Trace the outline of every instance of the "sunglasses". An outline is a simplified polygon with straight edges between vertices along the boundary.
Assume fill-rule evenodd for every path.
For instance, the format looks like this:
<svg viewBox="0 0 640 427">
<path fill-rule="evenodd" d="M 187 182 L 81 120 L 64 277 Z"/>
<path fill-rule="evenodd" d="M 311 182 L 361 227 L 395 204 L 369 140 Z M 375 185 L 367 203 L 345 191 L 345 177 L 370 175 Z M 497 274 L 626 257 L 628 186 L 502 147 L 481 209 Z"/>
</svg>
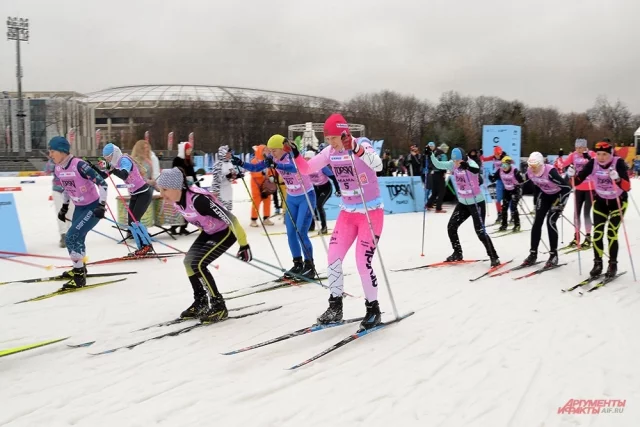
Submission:
<svg viewBox="0 0 640 427">
<path fill-rule="evenodd" d="M 611 148 L 611 144 L 607 142 L 599 142 L 595 144 L 595 148 L 598 149 L 609 149 Z"/>
</svg>

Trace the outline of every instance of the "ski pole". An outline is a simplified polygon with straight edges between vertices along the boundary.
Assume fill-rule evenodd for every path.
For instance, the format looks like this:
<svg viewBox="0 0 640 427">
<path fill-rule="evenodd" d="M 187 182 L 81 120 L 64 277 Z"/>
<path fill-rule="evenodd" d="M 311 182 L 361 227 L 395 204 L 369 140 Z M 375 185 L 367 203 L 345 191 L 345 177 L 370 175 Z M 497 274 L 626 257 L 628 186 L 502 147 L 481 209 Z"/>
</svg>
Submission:
<svg viewBox="0 0 640 427">
<path fill-rule="evenodd" d="M 626 245 L 628 250 L 629 257 L 631 265 L 634 281 L 635 282 L 637 281 L 635 269 L 628 236 L 624 219 L 624 212 L 622 208 L 619 195 L 616 198 L 619 213 L 622 225 L 625 238 Z M 617 189 L 620 189 L 616 182 L 612 178 L 612 182 Z"/>
<path fill-rule="evenodd" d="M 0 251 L 0 255 L 11 255 L 16 256 L 31 257 L 42 258 L 51 259 L 68 260 L 68 257 L 53 256 L 45 255 L 34 254 L 17 252 L 5 251 Z"/>
<path fill-rule="evenodd" d="M 17 263 L 34 267 L 41 268 L 47 270 L 51 270 L 55 267 L 53 265 L 45 266 L 38 264 L 25 261 L 11 258 L 0 257 L 0 260 L 3 260 L 11 262 Z"/>
<path fill-rule="evenodd" d="M 283 266 L 273 244 L 270 236 L 268 232 L 260 214 L 259 206 L 253 198 L 249 188 L 244 178 L 241 179 L 241 180 L 245 188 L 255 210 L 257 214 L 258 220 L 259 220 L 275 256 L 277 261 L 281 268 L 284 272 Z M 241 173 L 240 168 L 236 166 L 238 173 Z M 279 189 L 279 186 L 276 182 L 276 185 Z M 250 175 L 250 179 L 254 180 L 253 179 Z"/>
<path fill-rule="evenodd" d="M 368 209 L 364 197 L 364 193 L 355 164 L 353 151 L 349 149 L 349 156 L 355 177 L 358 184 L 360 194 L 372 239 L 372 246 L 376 249 L 381 266 L 385 282 L 396 321 L 399 317 L 399 316 L 395 301 L 392 292 L 391 287 L 383 260 L 373 228 Z"/>
<path fill-rule="evenodd" d="M 575 225 L 574 223 L 575 237 L 576 244 L 578 247 L 578 257 L 579 275 L 582 275 L 581 253 L 580 246 L 581 246 L 580 241 L 580 229 L 578 225 L 579 219 L 578 205 L 577 194 L 575 190 L 575 178 L 573 175 L 571 178 L 572 186 L 574 190 L 573 194 L 574 198 L 574 217 Z M 565 216 L 562 215 L 563 219 L 563 224 Z"/>
</svg>

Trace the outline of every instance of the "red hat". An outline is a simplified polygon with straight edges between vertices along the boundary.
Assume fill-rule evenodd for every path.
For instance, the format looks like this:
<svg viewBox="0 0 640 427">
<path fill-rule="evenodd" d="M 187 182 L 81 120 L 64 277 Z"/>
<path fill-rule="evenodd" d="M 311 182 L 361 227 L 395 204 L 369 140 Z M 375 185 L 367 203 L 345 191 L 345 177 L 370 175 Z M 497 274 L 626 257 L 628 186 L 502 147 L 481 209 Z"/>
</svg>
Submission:
<svg viewBox="0 0 640 427">
<path fill-rule="evenodd" d="M 500 146 L 496 146 L 493 151 L 494 155 L 494 156 L 498 156 L 502 154 L 503 151 L 501 147 Z"/>
<path fill-rule="evenodd" d="M 348 124 L 345 118 L 340 114 L 333 114 L 325 121 L 323 130 L 325 136 L 341 136 L 344 131 L 348 135 L 350 135 Z"/>
</svg>

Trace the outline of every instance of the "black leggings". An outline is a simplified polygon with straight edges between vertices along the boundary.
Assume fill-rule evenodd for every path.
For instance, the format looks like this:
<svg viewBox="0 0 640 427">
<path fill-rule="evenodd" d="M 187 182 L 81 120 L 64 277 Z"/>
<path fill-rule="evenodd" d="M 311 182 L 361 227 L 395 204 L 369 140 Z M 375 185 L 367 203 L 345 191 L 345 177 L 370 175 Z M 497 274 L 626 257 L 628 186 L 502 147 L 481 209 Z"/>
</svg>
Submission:
<svg viewBox="0 0 640 427">
<path fill-rule="evenodd" d="M 331 196 L 332 192 L 332 185 L 330 181 L 324 184 L 319 186 L 313 186 L 316 193 L 316 218 L 320 218 L 322 228 L 326 228 L 326 214 L 324 209 L 324 205 L 328 200 Z"/>
<path fill-rule="evenodd" d="M 622 219 L 627 207 L 627 194 L 625 192 L 620 199 L 622 216 L 618 207 L 618 199 L 607 200 L 596 196 L 593 208 L 594 214 L 593 243 L 594 249 L 594 257 L 598 259 L 602 258 L 604 251 L 604 245 L 605 225 L 609 222 L 606 232 L 608 243 L 610 262 L 617 262 L 618 250 L 619 250 L 618 233 Z"/>
<path fill-rule="evenodd" d="M 552 205 L 561 198 L 560 193 L 554 194 L 547 194 L 540 191 L 535 207 L 535 217 L 531 233 L 531 251 L 537 252 L 541 238 L 542 232 L 542 226 L 546 216 L 549 241 L 550 251 L 556 251 L 558 243 L 558 232 L 556 223 L 561 213 L 557 212 L 551 211 Z"/>
<path fill-rule="evenodd" d="M 142 218 L 146 212 L 153 199 L 153 192 L 151 188 L 148 188 L 146 191 L 132 195 L 130 199 L 129 206 L 129 210 L 131 211 L 128 215 L 128 224 L 130 225 L 136 221 L 141 222 Z M 135 216 L 135 220 L 131 218 L 131 213 Z"/>
<path fill-rule="evenodd" d="M 576 222 L 576 226 L 579 230 L 581 226 L 581 220 L 580 213 L 582 209 L 583 211 L 585 230 L 586 234 L 591 233 L 592 226 L 591 213 L 593 196 L 589 192 L 591 191 L 575 190 L 574 194 L 576 206 L 575 208 Z"/>
<path fill-rule="evenodd" d="M 512 217 L 514 222 L 514 226 L 520 227 L 520 223 L 518 206 L 520 199 L 520 195 L 519 188 L 516 187 L 512 190 L 503 189 L 503 194 L 502 204 L 501 221 L 501 225 L 505 228 L 508 224 L 508 216 L 509 206 L 511 207 Z"/>
<path fill-rule="evenodd" d="M 193 289 L 195 300 L 202 298 L 208 293 L 212 298 L 222 298 L 219 292 L 214 279 L 207 267 L 212 262 L 219 257 L 225 252 L 236 242 L 236 237 L 228 227 L 211 235 L 204 232 L 201 232 L 189 249 L 183 261 L 190 281 Z"/>
<path fill-rule="evenodd" d="M 448 225 L 448 233 L 453 250 L 462 253 L 462 250 L 458 234 L 458 228 L 471 216 L 476 234 L 485 247 L 488 255 L 491 257 L 497 257 L 497 254 L 490 238 L 487 234 L 485 229 L 484 222 L 486 214 L 486 209 L 485 202 L 483 201 L 473 205 L 466 205 L 459 202 L 450 218 Z"/>
</svg>

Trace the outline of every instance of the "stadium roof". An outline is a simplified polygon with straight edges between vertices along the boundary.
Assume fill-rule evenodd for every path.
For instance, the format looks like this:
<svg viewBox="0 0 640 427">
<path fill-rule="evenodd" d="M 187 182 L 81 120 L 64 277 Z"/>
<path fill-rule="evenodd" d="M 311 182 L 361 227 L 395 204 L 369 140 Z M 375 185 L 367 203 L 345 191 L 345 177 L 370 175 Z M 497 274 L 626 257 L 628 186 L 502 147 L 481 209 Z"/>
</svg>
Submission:
<svg viewBox="0 0 640 427">
<path fill-rule="evenodd" d="M 286 105 L 297 104 L 301 101 L 307 103 L 312 107 L 318 107 L 323 104 L 339 102 L 332 99 L 305 95 L 256 89 L 225 86 L 191 85 L 137 85 L 129 86 L 115 87 L 87 94 L 83 101 L 92 104 L 99 109 L 130 108 L 158 108 L 175 102 L 196 101 L 211 103 L 224 103 L 234 102 L 247 103 L 257 98 L 267 98 L 270 103 L 277 105 Z"/>
</svg>

